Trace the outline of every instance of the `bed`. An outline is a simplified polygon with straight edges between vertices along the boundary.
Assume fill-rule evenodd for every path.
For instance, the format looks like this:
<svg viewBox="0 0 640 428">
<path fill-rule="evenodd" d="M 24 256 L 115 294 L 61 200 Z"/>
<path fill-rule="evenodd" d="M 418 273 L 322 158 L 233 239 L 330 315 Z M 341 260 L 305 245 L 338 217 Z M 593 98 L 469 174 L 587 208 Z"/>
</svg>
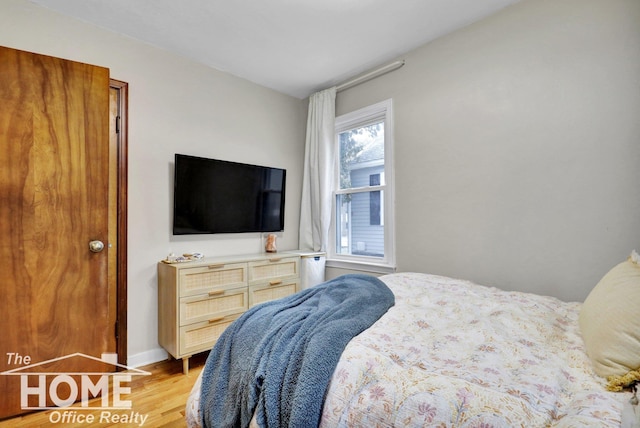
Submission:
<svg viewBox="0 0 640 428">
<path fill-rule="evenodd" d="M 607 379 L 594 373 L 594 363 L 586 351 L 579 320 L 583 304 L 564 302 L 552 297 L 502 290 L 448 277 L 418 273 L 398 273 L 379 277 L 395 296 L 395 304 L 369 328 L 352 339 L 345 347 L 327 386 L 321 413 L 320 427 L 419 427 L 621 427 L 623 407 L 627 408 L 631 393 L 625 390 L 613 392 L 607 390 Z M 186 418 L 190 428 L 203 426 L 200 408 L 201 372 L 187 402 Z"/>
</svg>

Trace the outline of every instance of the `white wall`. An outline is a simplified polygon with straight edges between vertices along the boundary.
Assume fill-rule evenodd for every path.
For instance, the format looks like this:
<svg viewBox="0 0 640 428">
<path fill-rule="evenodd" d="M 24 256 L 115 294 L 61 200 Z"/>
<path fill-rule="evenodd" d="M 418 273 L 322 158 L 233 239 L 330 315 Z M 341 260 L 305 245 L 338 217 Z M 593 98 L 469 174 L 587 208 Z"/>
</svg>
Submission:
<svg viewBox="0 0 640 428">
<path fill-rule="evenodd" d="M 129 165 L 128 332 L 129 365 L 138 365 L 164 358 L 164 354 L 157 345 L 157 304 L 156 263 L 170 252 L 180 253 L 198 250 L 209 256 L 258 252 L 263 249 L 260 234 L 175 237 L 171 235 L 172 165 L 174 152 L 287 168 L 286 220 L 285 229 L 278 241 L 278 250 L 297 249 L 306 105 L 300 100 L 281 94 L 136 41 L 63 16 L 23 0 L 3 0 L 0 4 L 0 45 L 102 66 L 110 68 L 111 77 L 129 83 Z"/>
<path fill-rule="evenodd" d="M 565 300 L 583 300 L 602 275 L 640 245 L 640 6 L 638 0 L 525 0 L 483 21 L 449 35 L 405 55 L 406 64 L 402 69 L 337 94 L 337 115 L 393 97 L 395 116 L 397 263 L 400 271 L 422 271 L 464 278 L 499 287 L 554 295 Z"/>
</svg>

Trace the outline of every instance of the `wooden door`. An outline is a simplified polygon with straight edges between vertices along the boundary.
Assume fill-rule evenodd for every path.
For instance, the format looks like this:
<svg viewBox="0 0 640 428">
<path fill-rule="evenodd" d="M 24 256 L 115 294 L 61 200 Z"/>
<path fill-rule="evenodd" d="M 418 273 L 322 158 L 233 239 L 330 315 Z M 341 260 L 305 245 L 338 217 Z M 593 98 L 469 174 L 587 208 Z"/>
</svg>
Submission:
<svg viewBox="0 0 640 428">
<path fill-rule="evenodd" d="M 0 312 L 2 319 L 0 338 L 0 372 L 76 353 L 80 353 L 100 358 L 103 352 L 116 352 L 114 299 L 109 298 L 115 291 L 115 275 L 109 275 L 109 69 L 0 47 L 0 267 Z M 0 418 L 21 413 L 19 376 L 0 376 Z M 101 252 L 90 252 L 90 241 L 102 241 L 105 247 Z"/>
</svg>

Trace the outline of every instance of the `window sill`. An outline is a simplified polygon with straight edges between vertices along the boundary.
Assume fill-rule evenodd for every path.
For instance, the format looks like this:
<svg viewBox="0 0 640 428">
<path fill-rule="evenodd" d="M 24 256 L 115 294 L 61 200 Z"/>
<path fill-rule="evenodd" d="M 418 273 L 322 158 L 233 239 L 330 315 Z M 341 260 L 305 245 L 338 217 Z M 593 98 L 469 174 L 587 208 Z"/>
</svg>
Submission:
<svg viewBox="0 0 640 428">
<path fill-rule="evenodd" d="M 360 261 L 356 261 L 332 259 L 327 259 L 325 266 L 328 268 L 335 268 L 352 270 L 357 271 L 368 272 L 378 274 L 387 274 L 394 273 L 397 267 L 383 264 L 369 263 Z"/>
</svg>

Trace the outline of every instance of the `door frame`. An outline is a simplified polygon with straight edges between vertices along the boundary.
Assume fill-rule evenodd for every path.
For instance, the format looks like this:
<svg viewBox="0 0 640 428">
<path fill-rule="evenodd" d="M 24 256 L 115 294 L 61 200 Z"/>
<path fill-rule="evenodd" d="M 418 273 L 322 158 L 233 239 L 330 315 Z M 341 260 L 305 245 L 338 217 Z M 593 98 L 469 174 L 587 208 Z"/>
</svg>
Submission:
<svg viewBox="0 0 640 428">
<path fill-rule="evenodd" d="M 128 200 L 128 90 L 128 83 L 110 78 L 110 88 L 118 91 L 118 119 L 116 125 L 116 131 L 118 135 L 117 166 L 117 229 L 116 294 L 116 324 L 115 328 L 116 340 L 116 349 L 119 364 L 127 365 L 128 340 L 127 331 L 127 238 Z"/>
</svg>

